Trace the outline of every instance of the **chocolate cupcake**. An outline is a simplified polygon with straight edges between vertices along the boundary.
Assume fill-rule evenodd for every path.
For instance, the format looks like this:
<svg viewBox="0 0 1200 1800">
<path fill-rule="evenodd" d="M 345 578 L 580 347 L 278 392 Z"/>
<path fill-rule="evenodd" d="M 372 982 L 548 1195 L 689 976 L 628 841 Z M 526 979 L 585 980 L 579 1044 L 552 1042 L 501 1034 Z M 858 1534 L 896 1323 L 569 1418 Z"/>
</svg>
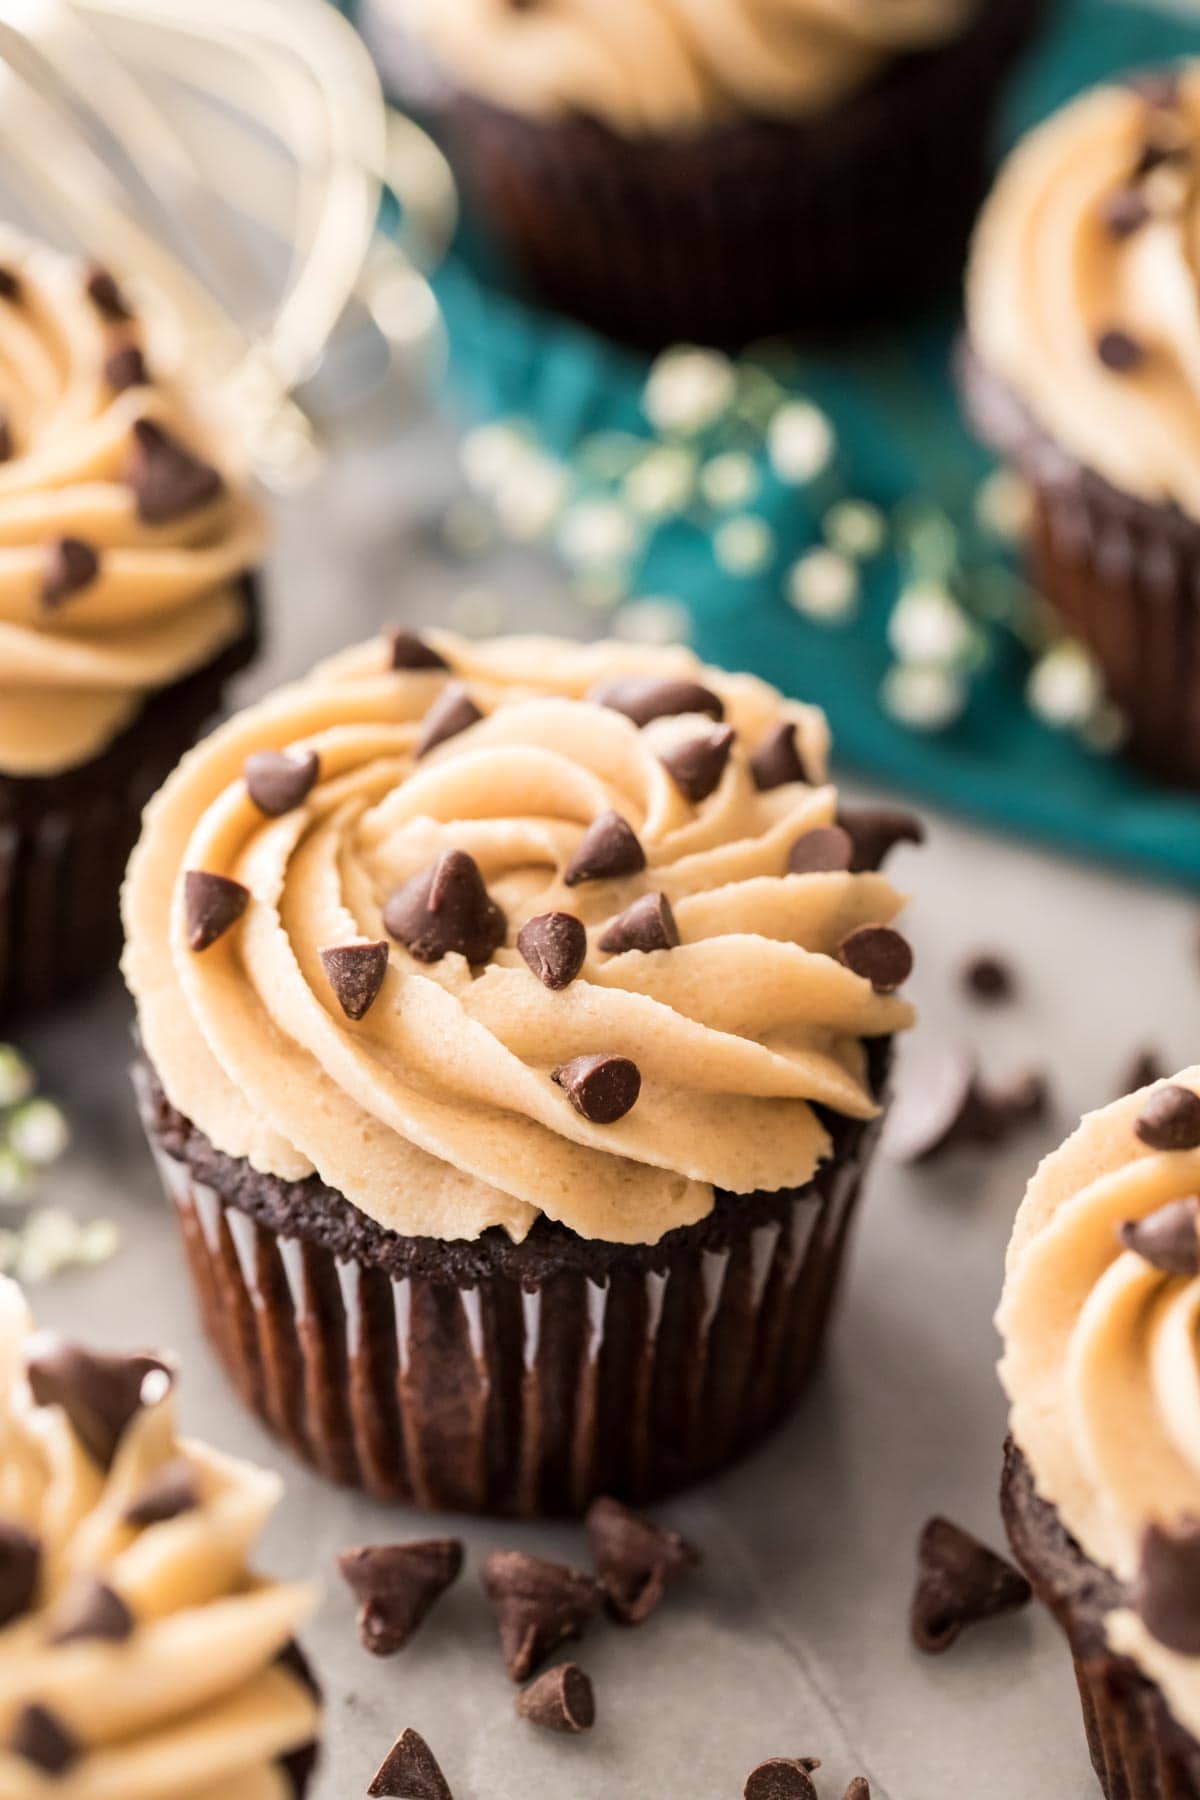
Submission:
<svg viewBox="0 0 1200 1800">
<path fill-rule="evenodd" d="M 253 654 L 256 610 L 248 576 L 262 549 L 260 515 L 237 490 L 225 458 L 215 455 L 192 397 L 170 380 L 114 279 L 6 234 L 0 237 L 0 1019 L 45 1006 L 115 965 L 120 945 L 118 891 L 145 802 L 218 710 L 228 678 Z"/>
<path fill-rule="evenodd" d="M 953 284 L 961 270 L 966 239 L 988 181 L 991 126 L 1002 83 L 1047 7 L 1047 0 L 899 0 L 639 0 L 617 9 L 581 3 L 513 5 L 510 0 L 373 0 L 375 22 L 401 26 L 408 44 L 433 57 L 449 90 L 446 104 L 454 154 L 477 209 L 521 273 L 553 304 L 618 337 L 653 346 L 680 340 L 734 345 L 782 330 L 837 331 L 902 315 Z"/>
<path fill-rule="evenodd" d="M 295 1449 L 336 1479 L 420 1505 L 524 1514 L 576 1512 L 600 1491 L 646 1499 L 728 1463 L 784 1415 L 815 1365 L 883 1100 L 889 1040 L 912 1019 L 898 995 L 912 956 L 891 923 L 902 902 L 878 872 L 870 819 L 836 825 L 823 719 L 757 681 L 704 668 L 687 653 L 516 638 L 483 645 L 404 632 L 356 648 L 231 722 L 191 755 L 151 805 L 125 888 L 126 964 L 147 1059 L 139 1074 L 144 1120 L 181 1224 L 206 1326 L 244 1399 Z"/>
<path fill-rule="evenodd" d="M 79 1800 L 107 1794 L 129 1800 L 228 1800 L 235 1794 L 276 1800 L 303 1800 L 316 1758 L 320 1700 L 293 1637 L 314 1604 L 311 1589 L 266 1581 L 249 1566 L 248 1556 L 281 1495 L 277 1478 L 176 1436 L 173 1366 L 157 1355 L 100 1355 L 48 1334 L 34 1335 L 19 1289 L 0 1276 L 0 1796 L 28 1800 L 53 1792 Z"/>
<path fill-rule="evenodd" d="M 1010 1540 L 1037 1594 L 1062 1625 L 1074 1657 L 1092 1759 L 1107 1800 L 1196 1800 L 1200 1795 L 1200 1373 L 1196 1329 L 1200 1280 L 1200 1069 L 1192 1069 L 1091 1115 L 1036 1174 L 1017 1218 L 998 1321 L 1006 1344 L 1001 1373 L 1013 1407 L 1003 1495 Z"/>
<path fill-rule="evenodd" d="M 979 432 L 1028 476 L 1036 505 L 1031 550 L 1033 579 L 1069 629 L 1091 649 L 1129 726 L 1131 753 L 1162 778 L 1200 784 L 1200 345 L 1194 240 L 1200 219 L 1200 64 L 1186 64 L 1173 74 L 1094 90 L 1029 136 L 1009 162 L 982 217 L 971 260 L 965 394 Z"/>
</svg>

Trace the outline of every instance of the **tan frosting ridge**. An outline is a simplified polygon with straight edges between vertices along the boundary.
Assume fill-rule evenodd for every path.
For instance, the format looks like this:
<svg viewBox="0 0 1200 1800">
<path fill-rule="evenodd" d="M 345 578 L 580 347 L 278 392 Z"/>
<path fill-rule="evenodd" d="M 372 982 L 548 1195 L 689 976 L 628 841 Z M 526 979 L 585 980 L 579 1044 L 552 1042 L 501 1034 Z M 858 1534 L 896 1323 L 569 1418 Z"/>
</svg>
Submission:
<svg viewBox="0 0 1200 1800">
<path fill-rule="evenodd" d="M 1200 1356 L 1197 1337 L 1200 1280 L 1165 1274 L 1119 1242 L 1119 1226 L 1145 1217 L 1168 1203 L 1200 1193 L 1200 1151 L 1158 1152 L 1141 1143 L 1133 1127 L 1152 1090 L 1144 1090 L 1085 1118 L 1077 1132 L 1041 1165 L 1016 1220 L 998 1323 L 1005 1342 L 1001 1375 L 1011 1402 L 1011 1433 L 1029 1462 L 1039 1494 L 1057 1508 L 1065 1526 L 1089 1558 L 1128 1582 L 1137 1572 L 1141 1534 L 1149 1521 L 1173 1525 L 1184 1515 L 1200 1516 Z M 1200 1734 L 1200 1657 L 1179 1656 L 1154 1640 L 1133 1610 L 1122 1609 L 1107 1620 L 1110 1642 L 1162 1686 L 1174 1715 L 1192 1734 Z M 1200 1093 L 1200 1068 L 1192 1068 L 1174 1080 Z"/>
<path fill-rule="evenodd" d="M 516 111 L 538 115 L 584 113 L 629 134 L 696 129 L 739 114 L 791 117 L 821 110 L 865 83 L 890 57 L 949 40 L 972 12 L 977 0 L 556 0 L 554 5 L 515 6 L 508 0 L 393 0 L 402 19 L 422 37 L 463 84 Z"/>
<path fill-rule="evenodd" d="M 0 234 L 0 267 L 20 285 L 0 298 L 0 416 L 12 451 L 0 464 L 0 775 L 39 776 L 56 774 L 95 757 L 135 717 L 145 697 L 208 662 L 246 628 L 240 579 L 262 554 L 264 527 L 192 397 L 168 379 L 165 351 L 144 345 L 152 383 L 114 390 L 105 369 L 115 350 L 144 344 L 146 333 L 137 320 L 108 317 L 87 292 L 87 273 L 78 264 L 7 232 Z M 220 495 L 168 522 L 143 522 L 127 477 L 136 420 L 153 419 L 196 454 L 221 468 L 227 480 Z M 80 539 L 99 555 L 99 572 L 90 584 L 53 605 L 45 600 L 45 575 L 54 544 L 63 539 Z"/>
<path fill-rule="evenodd" d="M 1200 72 L 1190 63 L 1181 70 L 1176 103 L 1156 107 L 1129 87 L 1103 87 L 1076 101 L 1028 137 L 1011 156 L 981 217 L 969 274 L 968 311 L 971 342 L 986 368 L 1009 385 L 1044 431 L 1070 456 L 1126 492 L 1152 502 L 1174 501 L 1194 518 L 1200 518 L 1200 294 L 1197 283 L 1200 230 L 1195 154 L 1200 142 Z M 1097 351 L 1103 336 L 1115 331 L 1133 339 L 1142 354 L 1135 368 L 1113 369 Z M 1120 220 L 1130 194 L 1147 212 L 1144 222 L 1128 230 Z"/>
<path fill-rule="evenodd" d="M 908 1027 L 912 1010 L 838 962 L 835 950 L 857 926 L 891 922 L 902 902 L 880 874 L 787 874 L 787 852 L 800 834 L 834 819 L 836 792 L 823 781 L 828 736 L 821 716 L 757 681 L 702 668 L 689 653 L 518 638 L 480 645 L 429 633 L 448 671 L 394 671 L 385 639 L 351 650 L 229 723 L 189 756 L 151 805 L 125 889 L 126 978 L 136 999 L 145 1047 L 171 1101 L 223 1151 L 287 1179 L 319 1175 L 378 1223 L 405 1234 L 471 1239 L 496 1224 L 520 1241 L 541 1212 L 590 1238 L 646 1243 L 711 1211 L 714 1186 L 740 1193 L 805 1184 L 831 1147 L 814 1102 L 857 1120 L 873 1116 L 863 1040 Z M 480 971 L 455 954 L 423 964 L 393 941 L 383 990 L 360 1023 L 342 1014 L 318 956 L 321 948 L 386 937 L 381 912 L 391 892 L 450 848 L 470 853 L 507 920 L 507 942 Z M 697 805 L 683 798 L 659 755 L 712 723 L 709 718 L 665 717 L 640 730 L 625 715 L 584 698 L 598 681 L 627 674 L 700 680 L 721 699 L 736 741 L 718 787 Z M 614 1124 L 589 1123 L 550 1077 L 555 1066 L 593 1052 L 632 1058 L 644 1083 L 637 1105 Z M 522 923 L 554 909 L 582 918 L 591 936 L 583 973 L 561 992 L 546 989 L 513 946 Z M 183 876 L 196 868 L 236 879 L 253 895 L 239 925 L 199 955 L 186 942 Z M 316 750 L 321 776 L 303 805 L 268 819 L 251 800 L 241 773 L 251 752 Z M 646 872 L 566 887 L 562 877 L 588 825 L 616 809 L 639 836 Z M 602 954 L 600 929 L 641 894 L 666 893 L 683 942 L 672 950 Z M 422 719 L 452 676 L 464 682 L 484 718 L 416 761 L 413 753 Z M 780 722 L 792 721 L 811 778 L 759 792 L 748 759 Z"/>
<path fill-rule="evenodd" d="M 43 1555 L 34 1608 L 0 1629 L 0 1800 L 40 1800 L 48 1793 L 70 1794 L 71 1800 L 286 1800 L 292 1790 L 278 1764 L 317 1736 L 318 1706 L 307 1685 L 278 1661 L 312 1608 L 311 1589 L 270 1583 L 254 1575 L 248 1559 L 282 1492 L 276 1477 L 176 1437 L 172 1394 L 141 1408 L 125 1432 L 107 1474 L 81 1445 L 60 1406 L 35 1406 L 25 1376 L 26 1357 L 36 1342 L 20 1290 L 0 1277 L 0 1521 L 19 1526 L 39 1540 Z M 48 1642 L 54 1610 L 75 1581 L 98 1578 L 117 1593 L 134 1616 L 133 1634 L 121 1641 Z M 46 1708 L 78 1740 L 82 1753 L 62 1778 L 51 1779 L 6 1746 L 21 1713 L 33 1703 Z M 201 1504 L 168 1520 L 134 1529 L 123 1515 L 150 1477 L 182 1458 L 197 1481 Z"/>
</svg>

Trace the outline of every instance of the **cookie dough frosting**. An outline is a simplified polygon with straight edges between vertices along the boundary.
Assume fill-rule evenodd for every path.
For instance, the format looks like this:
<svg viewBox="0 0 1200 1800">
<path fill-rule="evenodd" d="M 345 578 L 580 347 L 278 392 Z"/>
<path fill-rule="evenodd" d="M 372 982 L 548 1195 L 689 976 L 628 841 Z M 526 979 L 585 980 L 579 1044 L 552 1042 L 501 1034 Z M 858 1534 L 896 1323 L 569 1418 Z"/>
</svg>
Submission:
<svg viewBox="0 0 1200 1800">
<path fill-rule="evenodd" d="M 240 580 L 262 552 L 263 524 L 190 397 L 172 381 L 112 277 L 5 233 L 0 234 L 0 777 L 55 775 L 97 756 L 137 714 L 144 698 L 207 663 L 246 629 L 246 605 Z"/>
<path fill-rule="evenodd" d="M 172 1371 L 157 1358 L 95 1356 L 47 1335 L 35 1335 L 19 1290 L 0 1277 L 0 1798 L 38 1800 L 51 1793 L 90 1800 L 289 1800 L 295 1792 L 287 1767 L 316 1737 L 319 1705 L 287 1656 L 313 1601 L 309 1588 L 266 1582 L 253 1573 L 247 1558 L 281 1495 L 277 1478 L 176 1437 Z"/>
<path fill-rule="evenodd" d="M 572 0 L 516 5 L 510 0 L 392 0 L 404 20 L 462 84 L 513 110 L 534 115 L 586 114 L 628 134 L 698 130 L 721 120 L 747 114 L 785 117 L 818 112 L 867 82 L 891 57 L 941 44 L 958 32 L 975 9 L 976 0 Z"/>
<path fill-rule="evenodd" d="M 1012 391 L 1038 426 L 1067 456 L 1125 492 L 1154 503 L 1172 502 L 1200 520 L 1200 193 L 1200 65 L 1192 64 L 1142 86 L 1104 86 L 1072 104 L 1028 137 L 1011 157 L 981 218 L 969 276 L 969 335 L 979 362 Z"/>
<path fill-rule="evenodd" d="M 1039 1494 L 1057 1508 L 1065 1526 L 1089 1558 L 1129 1584 L 1130 1602 L 1106 1620 L 1110 1643 L 1160 1685 L 1178 1722 L 1200 1737 L 1200 1614 L 1164 1628 L 1156 1577 L 1147 1578 L 1145 1533 L 1152 1524 L 1173 1533 L 1183 1520 L 1200 1521 L 1200 1234 L 1200 1068 L 1087 1117 L 1073 1137 L 1042 1164 L 1018 1213 L 998 1322 L 1006 1346 L 1000 1372 L 1012 1404 L 1011 1433 L 1030 1465 Z M 1179 1573 L 1169 1581 L 1185 1614 L 1198 1589 Z M 1176 1648 L 1190 1634 L 1194 1642 L 1188 1655 Z"/>
<path fill-rule="evenodd" d="M 137 1002 L 144 1044 L 170 1101 L 224 1152 L 288 1180 L 317 1173 L 367 1215 L 402 1234 L 471 1239 L 493 1225 L 522 1240 L 541 1212 L 592 1239 L 647 1243 L 710 1212 L 716 1188 L 742 1193 L 804 1185 L 831 1149 L 817 1106 L 858 1121 L 875 1115 L 864 1041 L 908 1027 L 911 1008 L 894 994 L 912 959 L 890 924 L 902 902 L 879 873 L 851 874 L 825 771 L 825 721 L 762 683 L 701 667 L 689 653 L 519 638 L 478 645 L 436 633 L 376 640 L 347 652 L 221 729 L 190 755 L 151 806 L 124 893 L 127 979 Z"/>
</svg>

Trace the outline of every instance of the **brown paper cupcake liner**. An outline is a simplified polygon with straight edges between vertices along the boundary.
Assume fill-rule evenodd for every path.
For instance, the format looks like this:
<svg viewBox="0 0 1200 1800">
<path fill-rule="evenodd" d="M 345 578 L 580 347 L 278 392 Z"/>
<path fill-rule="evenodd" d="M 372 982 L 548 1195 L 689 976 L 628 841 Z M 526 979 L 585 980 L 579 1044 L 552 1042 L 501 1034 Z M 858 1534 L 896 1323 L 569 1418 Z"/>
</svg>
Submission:
<svg viewBox="0 0 1200 1800">
<path fill-rule="evenodd" d="M 601 1492 L 647 1502 L 709 1474 L 738 1458 L 780 1421 L 801 1394 L 821 1351 L 863 1175 L 879 1132 L 876 1124 L 847 1129 L 838 1155 L 804 1189 L 740 1199 L 723 1195 L 711 1217 L 650 1247 L 589 1243 L 543 1221 L 520 1247 L 493 1231 L 475 1244 L 445 1244 L 386 1233 L 318 1182 L 281 1183 L 219 1153 L 166 1103 L 144 1064 L 135 1073 L 143 1120 L 182 1233 L 206 1331 L 243 1401 L 298 1455 L 338 1482 L 420 1507 L 525 1516 L 579 1513 Z"/>
</svg>

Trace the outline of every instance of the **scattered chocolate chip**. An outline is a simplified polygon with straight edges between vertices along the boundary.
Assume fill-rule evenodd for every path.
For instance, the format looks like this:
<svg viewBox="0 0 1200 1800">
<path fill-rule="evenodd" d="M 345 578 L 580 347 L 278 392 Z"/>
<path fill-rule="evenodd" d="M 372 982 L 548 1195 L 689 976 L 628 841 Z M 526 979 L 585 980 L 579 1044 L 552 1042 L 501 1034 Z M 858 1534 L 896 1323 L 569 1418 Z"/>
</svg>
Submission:
<svg viewBox="0 0 1200 1800">
<path fill-rule="evenodd" d="M 636 1064 L 624 1057 L 611 1054 L 596 1054 L 576 1057 L 552 1071 L 552 1080 L 563 1088 L 575 1109 L 589 1122 L 606 1125 L 617 1122 L 633 1108 L 640 1094 L 641 1076 Z"/>
<path fill-rule="evenodd" d="M 849 833 L 839 825 L 812 828 L 798 838 L 789 852 L 787 866 L 789 873 L 800 875 L 850 871 L 854 857 L 854 845 Z"/>
<path fill-rule="evenodd" d="M 390 630 L 388 634 L 390 649 L 390 666 L 395 671 L 447 670 L 450 664 L 419 634 L 409 629 L 398 627 Z"/>
<path fill-rule="evenodd" d="M 592 1577 L 516 1550 L 491 1552 L 483 1566 L 483 1585 L 497 1617 L 506 1671 L 514 1682 L 524 1682 L 562 1642 L 579 1637 L 600 1608 L 601 1590 Z"/>
<path fill-rule="evenodd" d="M 135 1492 L 123 1515 L 123 1522 L 134 1529 L 143 1529 L 172 1520 L 198 1508 L 202 1500 L 201 1488 L 195 1469 L 184 1457 L 178 1457 L 163 1465 L 143 1482 Z"/>
<path fill-rule="evenodd" d="M 143 351 L 138 345 L 126 343 L 113 350 L 104 363 L 104 374 L 106 383 L 113 392 L 120 393 L 132 388 L 148 385 L 150 380 Z"/>
<path fill-rule="evenodd" d="M 23 296 L 23 284 L 21 278 L 9 267 L 0 265 L 0 299 L 10 302 L 18 302 Z"/>
<path fill-rule="evenodd" d="M 746 1780 L 743 1791 L 743 1800 L 817 1800 L 817 1790 L 811 1778 L 811 1772 L 820 1765 L 816 1759 L 771 1758 L 757 1767 Z"/>
<path fill-rule="evenodd" d="M 244 765 L 244 778 L 251 798 L 260 811 L 270 817 L 280 817 L 302 804 L 318 781 L 320 766 L 316 750 L 291 752 L 259 752 L 248 757 Z"/>
<path fill-rule="evenodd" d="M 1103 366 L 1113 373 L 1128 374 L 1137 370 L 1145 362 L 1146 354 L 1144 346 L 1126 332 L 1115 328 L 1104 331 L 1096 341 L 1096 353 Z"/>
<path fill-rule="evenodd" d="M 924 826 L 915 816 L 901 809 L 887 808 L 843 808 L 838 814 L 838 822 L 849 834 L 854 845 L 854 858 L 850 867 L 853 873 L 875 872 L 881 869 L 890 852 L 901 843 L 922 845 L 926 838 Z"/>
<path fill-rule="evenodd" d="M 87 271 L 85 287 L 88 296 L 103 318 L 113 323 L 124 323 L 132 319 L 133 313 L 112 273 L 98 264 L 92 264 Z"/>
<path fill-rule="evenodd" d="M 371 1800 L 382 1797 L 386 1800 L 453 1800 L 453 1796 L 439 1765 L 423 1738 L 414 1730 L 408 1729 L 401 1736 L 388 1754 L 368 1789 Z"/>
<path fill-rule="evenodd" d="M 592 1558 L 611 1614 L 623 1623 L 632 1626 L 641 1625 L 660 1604 L 668 1588 L 699 1566 L 701 1559 L 699 1551 L 679 1534 L 664 1528 L 612 1498 L 602 1497 L 593 1502 L 585 1518 Z"/>
<path fill-rule="evenodd" d="M 448 850 L 429 869 L 411 878 L 393 893 L 383 909 L 385 929 L 419 961 L 434 962 L 451 953 L 461 954 L 472 964 L 484 964 L 505 941 L 507 927 L 505 915 L 489 895 L 477 864 L 469 854 L 460 850 Z"/>
<path fill-rule="evenodd" d="M 339 1571 L 359 1601 L 358 1628 L 363 1647 L 376 1656 L 391 1656 L 406 1646 L 440 1596 L 459 1578 L 463 1564 L 463 1544 L 458 1540 L 442 1539 L 407 1544 L 366 1546 L 345 1550 L 338 1558 Z"/>
<path fill-rule="evenodd" d="M 1165 1204 L 1145 1217 L 1122 1224 L 1118 1234 L 1123 1245 L 1156 1269 L 1168 1275 L 1194 1277 L 1200 1274 L 1200 1198 L 1192 1196 Z"/>
<path fill-rule="evenodd" d="M 1124 1098 L 1139 1092 L 1144 1088 L 1153 1086 L 1167 1078 L 1169 1072 L 1163 1060 L 1154 1051 L 1146 1050 L 1138 1053 L 1127 1068 L 1116 1089 L 1115 1098 Z"/>
<path fill-rule="evenodd" d="M 681 941 L 676 921 L 668 897 L 659 891 L 642 896 L 611 921 L 599 941 L 598 947 L 603 952 L 613 954 L 634 951 L 646 953 L 677 948 Z"/>
<path fill-rule="evenodd" d="M 637 836 L 624 818 L 614 810 L 599 816 L 585 832 L 562 878 L 569 888 L 591 880 L 609 879 L 640 872 L 646 867 L 645 855 Z"/>
<path fill-rule="evenodd" d="M 515 1697 L 515 1710 L 519 1716 L 542 1728 L 566 1734 L 578 1734 L 590 1730 L 594 1725 L 596 1713 L 593 1685 L 589 1677 L 577 1664 L 569 1663 L 550 1669 Z"/>
<path fill-rule="evenodd" d="M 877 993 L 886 994 L 894 993 L 911 975 L 914 962 L 912 950 L 907 941 L 897 932 L 887 927 L 863 926 L 851 933 L 838 948 L 838 959 L 855 974 L 869 981 Z"/>
<path fill-rule="evenodd" d="M 162 426 L 150 419 L 139 419 L 133 426 L 133 444 L 126 470 L 126 480 L 134 494 L 138 517 L 144 524 L 159 525 L 170 523 L 213 502 L 224 490 L 224 481 L 217 469 L 198 458 Z"/>
<path fill-rule="evenodd" d="M 659 718 L 687 714 L 706 714 L 718 722 L 724 719 L 724 705 L 718 696 L 700 684 L 687 680 L 629 676 L 597 684 L 587 696 L 590 701 L 623 714 L 640 728 Z"/>
<path fill-rule="evenodd" d="M 1118 241 L 1128 239 L 1144 226 L 1152 216 L 1150 207 L 1142 193 L 1134 187 L 1120 189 L 1110 197 L 1104 208 L 1104 221 L 1109 234 Z"/>
<path fill-rule="evenodd" d="M 1008 1082 L 979 1090 L 979 1098 L 985 1114 L 982 1133 L 984 1140 L 999 1141 L 1013 1128 L 1040 1122 L 1046 1118 L 1050 1109 L 1051 1090 L 1049 1080 L 1041 1071 L 1029 1071 Z"/>
<path fill-rule="evenodd" d="M 14 1523 L 0 1518 L 0 1630 L 32 1609 L 41 1573 L 41 1546 L 39 1540 Z"/>
<path fill-rule="evenodd" d="M 580 972 L 586 959 L 588 947 L 587 932 L 581 920 L 568 912 L 556 911 L 531 918 L 521 929 L 517 938 L 517 948 L 531 970 L 548 989 L 558 991 L 569 985 Z"/>
<path fill-rule="evenodd" d="M 1188 1151 L 1200 1146 L 1200 1097 L 1190 1089 L 1175 1083 L 1156 1089 L 1144 1105 L 1135 1125 L 1135 1131 L 1140 1140 L 1152 1149 L 1167 1152 Z"/>
<path fill-rule="evenodd" d="M 439 745 L 460 734 L 482 719 L 483 715 L 462 683 L 450 682 L 431 706 L 425 717 L 414 751 L 416 758 L 423 757 Z"/>
<path fill-rule="evenodd" d="M 202 952 L 212 945 L 242 917 L 250 900 L 249 890 L 240 883 L 222 875 L 190 869 L 185 875 L 185 911 L 189 947 L 194 952 Z"/>
<path fill-rule="evenodd" d="M 382 988 L 389 962 L 389 949 L 385 940 L 324 948 L 319 951 L 319 956 L 333 992 L 346 1016 L 354 1022 L 360 1021 L 370 1009 Z"/>
<path fill-rule="evenodd" d="M 860 1776 L 853 1779 L 847 1789 L 843 1800 L 871 1800 L 870 1786 L 866 1778 Z"/>
<path fill-rule="evenodd" d="M 11 460 L 14 454 L 14 439 L 10 420 L 7 414 L 0 410 L 0 463 L 6 463 Z"/>
<path fill-rule="evenodd" d="M 91 1352 L 76 1344 L 54 1337 L 39 1340 L 27 1362 L 27 1375 L 32 1396 L 38 1406 L 59 1405 L 63 1409 L 82 1447 L 106 1471 L 110 1468 L 126 1429 L 144 1406 L 155 1404 L 169 1390 L 173 1377 L 165 1362 L 144 1353 L 125 1356 Z"/>
<path fill-rule="evenodd" d="M 1025 1606 L 1033 1595 L 1029 1584 L 1021 1572 L 961 1528 L 943 1518 L 934 1518 L 925 1526 L 919 1542 L 917 1582 L 911 1609 L 911 1631 L 916 1647 L 929 1654 L 939 1654 L 950 1648 L 965 1627 Z"/>
<path fill-rule="evenodd" d="M 134 1633 L 135 1621 L 127 1605 L 112 1588 L 100 1580 L 87 1576 L 79 1578 L 68 1590 L 49 1621 L 48 1643 L 59 1646 L 84 1641 L 124 1642 Z"/>
<path fill-rule="evenodd" d="M 98 553 L 89 543 L 76 537 L 66 536 L 53 541 L 46 546 L 41 589 L 41 601 L 46 610 L 53 610 L 94 583 L 99 573 L 100 561 Z"/>
<path fill-rule="evenodd" d="M 987 1004 L 1000 1004 L 1013 1000 L 1017 991 L 1017 982 L 1011 963 L 996 954 L 981 953 L 968 960 L 962 972 L 963 984 L 972 997 Z"/>
<path fill-rule="evenodd" d="M 46 1707 L 36 1703 L 24 1707 L 17 1717 L 8 1745 L 13 1753 L 48 1776 L 56 1778 L 65 1775 L 82 1757 L 83 1747 L 65 1723 Z"/>
<path fill-rule="evenodd" d="M 689 738 L 661 754 L 660 760 L 684 797 L 694 805 L 701 803 L 716 790 L 727 766 L 736 734 L 730 726 L 718 725 L 700 735 Z"/>
<path fill-rule="evenodd" d="M 1187 1657 L 1200 1656 L 1200 1520 L 1185 1516 L 1172 1526 L 1151 1523 L 1143 1533 L 1140 1566 L 1134 1589 L 1133 1605 L 1152 1637 L 1167 1648 Z"/>
<path fill-rule="evenodd" d="M 927 1053 L 902 1086 L 884 1128 L 883 1151 L 890 1160 L 910 1164 L 929 1162 L 942 1153 L 964 1145 L 994 1146 L 1011 1132 L 1046 1116 L 1049 1087 L 1043 1075 L 1031 1073 L 991 1089 L 981 1080 L 973 1054 L 960 1044 L 945 1044 Z"/>
<path fill-rule="evenodd" d="M 796 727 L 794 722 L 782 722 L 771 731 L 750 760 L 751 771 L 756 787 L 761 791 L 770 791 L 787 784 L 801 782 L 808 783 L 810 779 L 796 742 Z"/>
</svg>

